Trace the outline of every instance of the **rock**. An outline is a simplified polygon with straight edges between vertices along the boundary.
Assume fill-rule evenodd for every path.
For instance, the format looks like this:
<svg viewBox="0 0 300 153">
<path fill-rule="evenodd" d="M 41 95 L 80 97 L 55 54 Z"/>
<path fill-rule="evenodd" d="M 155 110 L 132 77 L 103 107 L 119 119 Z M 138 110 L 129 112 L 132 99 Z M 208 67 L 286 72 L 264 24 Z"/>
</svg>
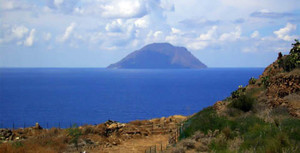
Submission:
<svg viewBox="0 0 300 153">
<path fill-rule="evenodd" d="M 39 125 L 38 121 L 33 128 L 36 129 L 44 129 Z"/>
<path fill-rule="evenodd" d="M 110 125 L 109 124 L 108 129 L 114 129 L 118 128 L 118 124 L 116 123 L 114 123 Z"/>
<path fill-rule="evenodd" d="M 10 129 L 0 129 L 0 139 L 3 140 L 8 140 L 12 137 L 13 133 Z"/>
<path fill-rule="evenodd" d="M 213 106 L 213 108 L 217 111 L 221 109 L 222 109 L 222 108 L 225 104 L 225 103 L 221 101 L 217 101 Z"/>
</svg>

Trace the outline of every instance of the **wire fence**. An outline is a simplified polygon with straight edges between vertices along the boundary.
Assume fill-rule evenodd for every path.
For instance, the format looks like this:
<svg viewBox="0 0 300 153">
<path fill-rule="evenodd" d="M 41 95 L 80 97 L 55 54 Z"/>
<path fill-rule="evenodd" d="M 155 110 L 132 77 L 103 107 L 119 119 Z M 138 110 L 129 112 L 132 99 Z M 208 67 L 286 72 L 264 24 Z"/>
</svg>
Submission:
<svg viewBox="0 0 300 153">
<path fill-rule="evenodd" d="M 168 145 L 167 144 L 165 145 L 164 146 L 162 142 L 161 144 L 150 146 L 147 150 L 146 148 L 145 153 L 165 153 L 168 148 Z"/>
<path fill-rule="evenodd" d="M 160 144 L 155 145 L 151 146 L 145 150 L 145 153 L 165 153 L 171 145 L 173 145 L 177 143 L 181 138 L 185 138 L 184 133 L 183 135 L 184 131 L 188 125 L 186 122 L 182 122 L 184 123 L 180 123 L 176 128 L 176 131 L 174 132 L 174 136 L 170 138 L 168 144 L 164 145 L 162 143 Z"/>
</svg>

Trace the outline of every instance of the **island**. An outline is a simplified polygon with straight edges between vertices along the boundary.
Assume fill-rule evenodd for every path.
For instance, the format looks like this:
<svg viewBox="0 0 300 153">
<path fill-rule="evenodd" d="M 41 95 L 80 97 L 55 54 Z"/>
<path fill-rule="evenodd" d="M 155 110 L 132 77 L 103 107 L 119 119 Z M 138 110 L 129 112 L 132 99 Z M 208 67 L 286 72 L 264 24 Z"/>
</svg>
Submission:
<svg viewBox="0 0 300 153">
<path fill-rule="evenodd" d="M 147 45 L 139 50 L 133 52 L 128 55 L 120 61 L 114 64 L 109 65 L 108 68 L 115 69 L 196 69 L 207 68 L 207 66 L 200 61 L 190 52 L 184 47 L 177 47 L 172 45 L 168 43 L 153 43 L 148 45 Z"/>
</svg>

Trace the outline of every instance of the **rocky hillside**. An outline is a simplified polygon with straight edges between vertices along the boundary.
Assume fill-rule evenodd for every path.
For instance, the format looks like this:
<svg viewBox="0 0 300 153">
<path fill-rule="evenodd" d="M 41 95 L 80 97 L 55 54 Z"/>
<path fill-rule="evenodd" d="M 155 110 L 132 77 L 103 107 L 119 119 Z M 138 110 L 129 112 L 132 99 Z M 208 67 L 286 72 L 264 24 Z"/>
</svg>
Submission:
<svg viewBox="0 0 300 153">
<path fill-rule="evenodd" d="M 143 152 L 152 145 L 155 145 L 163 143 L 165 146 L 177 130 L 177 125 L 186 119 L 186 117 L 178 115 L 174 115 L 174 116 L 158 118 L 149 120 L 138 120 L 127 123 L 121 123 L 110 120 L 102 124 L 94 125 L 75 126 L 67 129 L 54 128 L 48 129 L 44 129 L 37 123 L 34 127 L 22 128 L 13 130 L 9 129 L 0 129 L 0 153 L 29 153 L 38 152 L 42 153 L 75 152 L 117 152 L 121 150 L 126 153 Z"/>
<path fill-rule="evenodd" d="M 177 47 L 172 45 L 168 43 L 155 43 L 147 45 L 139 50 L 135 51 L 124 58 L 120 61 L 114 64 L 112 64 L 107 68 L 120 69 L 124 68 L 127 69 L 184 69 L 191 68 L 193 69 L 206 68 L 207 66 L 201 62 L 189 52 L 186 48 L 182 47 Z"/>
<path fill-rule="evenodd" d="M 283 56 L 280 52 L 277 60 L 266 68 L 263 73 L 258 79 L 250 78 L 249 83 L 246 87 L 240 86 L 236 91 L 232 92 L 231 96 L 222 101 L 219 101 L 212 106 L 205 109 L 199 112 L 190 118 L 185 122 L 180 136 L 181 140 L 172 148 L 167 151 L 170 152 L 259 152 L 279 153 L 284 152 L 300 152 L 300 61 L 300 44 L 297 39 L 296 42 L 288 55 Z"/>
</svg>

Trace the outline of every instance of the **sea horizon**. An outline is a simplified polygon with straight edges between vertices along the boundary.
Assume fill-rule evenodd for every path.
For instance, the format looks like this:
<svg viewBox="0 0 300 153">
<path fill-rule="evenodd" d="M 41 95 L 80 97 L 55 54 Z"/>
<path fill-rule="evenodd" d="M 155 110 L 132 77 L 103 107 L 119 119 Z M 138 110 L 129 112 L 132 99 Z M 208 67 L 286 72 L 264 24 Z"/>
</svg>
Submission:
<svg viewBox="0 0 300 153">
<path fill-rule="evenodd" d="M 102 123 L 108 120 L 114 120 L 126 123 L 135 120 L 141 120 L 155 118 L 165 117 L 173 115 L 191 115 L 212 104 L 229 96 L 231 92 L 237 89 L 239 85 L 246 85 L 251 77 L 257 77 L 263 72 L 263 68 L 218 68 L 196 69 L 128 69 L 84 68 L 8 68 L 6 69 L 0 68 L 0 74 L 2 78 L 0 81 L 1 107 L 3 111 L 1 112 L 3 127 L 10 127 L 14 124 L 15 127 L 23 127 L 24 123 L 32 125 L 38 121 L 42 126 L 57 127 L 59 122 L 61 127 L 68 127 L 70 123 L 87 124 L 95 124 Z"/>
</svg>

